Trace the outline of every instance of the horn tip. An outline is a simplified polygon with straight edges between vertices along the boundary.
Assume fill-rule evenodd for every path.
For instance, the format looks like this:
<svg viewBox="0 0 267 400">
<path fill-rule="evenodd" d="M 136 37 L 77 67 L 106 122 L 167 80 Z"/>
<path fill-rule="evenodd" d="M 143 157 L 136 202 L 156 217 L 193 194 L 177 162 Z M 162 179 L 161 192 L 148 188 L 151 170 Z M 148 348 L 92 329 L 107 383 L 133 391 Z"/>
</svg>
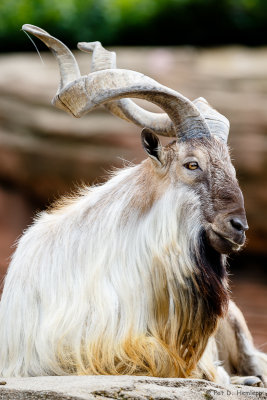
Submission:
<svg viewBox="0 0 267 400">
<path fill-rule="evenodd" d="M 51 36 L 46 31 L 39 27 L 34 25 L 29 24 L 25 24 L 22 26 L 22 30 L 30 33 L 34 35 L 41 34 L 45 34 Z"/>
<path fill-rule="evenodd" d="M 22 26 L 22 30 L 27 31 L 29 31 L 33 28 L 37 28 L 36 27 L 30 24 L 23 24 Z"/>
<path fill-rule="evenodd" d="M 199 102 L 201 102 L 207 104 L 209 104 L 207 100 L 203 97 L 199 97 L 194 101 Z"/>
<path fill-rule="evenodd" d="M 96 42 L 79 42 L 77 45 L 78 49 L 85 52 L 93 52 L 95 48 L 97 45 L 101 45 L 102 44 L 98 41 L 94 41 Z"/>
</svg>

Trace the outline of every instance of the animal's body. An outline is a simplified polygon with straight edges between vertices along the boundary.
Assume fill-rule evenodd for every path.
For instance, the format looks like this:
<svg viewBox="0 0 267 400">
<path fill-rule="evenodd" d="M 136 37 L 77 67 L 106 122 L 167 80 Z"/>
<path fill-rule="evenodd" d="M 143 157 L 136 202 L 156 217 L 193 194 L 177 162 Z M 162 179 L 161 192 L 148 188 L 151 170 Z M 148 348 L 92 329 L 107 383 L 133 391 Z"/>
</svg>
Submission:
<svg viewBox="0 0 267 400">
<path fill-rule="evenodd" d="M 191 114 L 187 112 L 185 119 L 177 122 L 187 133 L 163 148 L 153 131 L 145 129 L 142 134 L 143 146 L 149 157 L 139 165 L 119 170 L 105 184 L 94 187 L 84 187 L 76 197 L 64 199 L 46 212 L 41 213 L 20 240 L 7 274 L 0 306 L 0 376 L 19 376 L 57 374 L 137 374 L 166 377 L 197 377 L 223 382 L 229 382 L 229 374 L 239 374 L 238 368 L 231 370 L 231 358 L 227 352 L 227 344 L 217 348 L 214 336 L 219 320 L 221 325 L 219 331 L 221 344 L 234 333 L 237 353 L 243 354 L 243 365 L 251 354 L 246 354 L 246 340 L 240 341 L 236 332 L 242 332 L 244 322 L 233 304 L 228 311 L 229 300 L 226 265 L 226 254 L 240 249 L 244 243 L 247 226 L 243 200 L 225 141 L 219 136 L 210 134 L 205 121 L 193 104 L 191 111 L 196 113 L 197 134 L 192 134 L 190 128 Z M 250 367 L 249 375 L 263 375 L 267 373 L 265 356 L 255 350 L 252 343 L 249 352 L 263 360 L 260 367 Z M 218 349 L 229 372 L 217 364 Z M 63 101 L 64 96 L 59 93 L 60 107 L 68 100 L 68 109 L 74 95 Z M 93 76 L 97 81 L 92 91 L 98 86 L 101 72 Z M 252 384 L 258 384 L 261 379 L 252 377 Z M 234 320 L 241 321 L 240 326 L 230 322 Z M 250 336 L 245 325 L 245 339 Z M 176 122 L 175 112 L 168 111 Z M 40 29 L 37 34 L 49 35 Z M 114 81 L 118 73 L 112 72 Z M 248 374 L 243 367 L 243 375 Z"/>
<path fill-rule="evenodd" d="M 14 365 L 12 361 L 4 374 L 33 375 L 71 373 L 133 373 L 160 376 L 185 376 L 189 374 L 204 350 L 208 339 L 215 329 L 218 316 L 222 314 L 227 301 L 227 296 L 224 266 L 220 256 L 211 250 L 211 258 L 203 268 L 197 262 L 198 252 L 202 262 L 206 246 L 201 219 L 201 201 L 194 190 L 188 190 L 186 181 L 191 179 L 190 172 L 185 169 L 185 182 L 181 181 L 176 161 L 176 143 L 167 152 L 169 160 L 166 171 L 156 170 L 150 158 L 140 165 L 121 170 L 104 185 L 93 188 L 85 188 L 81 196 L 40 215 L 35 223 L 22 237 L 13 258 L 6 280 L 1 306 L 1 342 L 9 341 L 12 347 L 18 344 L 17 353 L 13 349 Z M 0 359 L 7 367 L 10 354 L 6 347 L 1 347 Z M 173 182 L 169 174 L 168 168 L 173 168 Z"/>
</svg>

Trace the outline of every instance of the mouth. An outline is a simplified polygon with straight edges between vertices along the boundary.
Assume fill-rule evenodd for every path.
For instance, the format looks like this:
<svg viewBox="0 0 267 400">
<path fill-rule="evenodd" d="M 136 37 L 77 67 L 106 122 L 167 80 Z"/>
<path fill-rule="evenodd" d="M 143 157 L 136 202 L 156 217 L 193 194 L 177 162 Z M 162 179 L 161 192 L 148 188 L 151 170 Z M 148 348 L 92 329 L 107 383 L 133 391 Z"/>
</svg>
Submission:
<svg viewBox="0 0 267 400">
<path fill-rule="evenodd" d="M 241 238 L 237 242 L 221 233 L 211 228 L 208 233 L 208 237 L 211 245 L 219 252 L 223 254 L 229 254 L 233 252 L 237 252 L 241 250 L 245 243 L 245 235 Z"/>
<path fill-rule="evenodd" d="M 223 236 L 217 232 L 213 231 L 221 241 L 227 244 L 232 247 L 233 251 L 238 251 L 242 248 L 243 244 L 240 244 L 235 242 L 229 238 L 224 236 Z"/>
</svg>

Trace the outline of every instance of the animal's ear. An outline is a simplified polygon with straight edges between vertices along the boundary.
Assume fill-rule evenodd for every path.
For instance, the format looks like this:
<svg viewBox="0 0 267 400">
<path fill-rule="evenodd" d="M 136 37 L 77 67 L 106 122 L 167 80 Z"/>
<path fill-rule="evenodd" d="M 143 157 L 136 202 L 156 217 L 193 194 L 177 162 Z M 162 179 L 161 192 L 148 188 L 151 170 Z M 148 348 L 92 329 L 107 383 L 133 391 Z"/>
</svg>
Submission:
<svg viewBox="0 0 267 400">
<path fill-rule="evenodd" d="M 162 165 L 162 147 L 160 142 L 158 138 L 151 129 L 147 128 L 144 128 L 141 134 L 142 144 L 146 152 L 149 156 L 151 158 L 158 164 Z"/>
</svg>

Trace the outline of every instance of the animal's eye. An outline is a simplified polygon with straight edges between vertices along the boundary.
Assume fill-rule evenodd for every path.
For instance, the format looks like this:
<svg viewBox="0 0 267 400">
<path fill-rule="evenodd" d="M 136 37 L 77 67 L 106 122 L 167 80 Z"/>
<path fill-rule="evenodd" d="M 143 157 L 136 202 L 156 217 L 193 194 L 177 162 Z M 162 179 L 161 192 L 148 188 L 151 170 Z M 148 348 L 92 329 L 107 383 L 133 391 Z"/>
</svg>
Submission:
<svg viewBox="0 0 267 400">
<path fill-rule="evenodd" d="M 190 170 L 194 170 L 199 168 L 199 167 L 198 163 L 194 161 L 195 162 L 189 162 L 184 164 L 184 167 Z"/>
</svg>

